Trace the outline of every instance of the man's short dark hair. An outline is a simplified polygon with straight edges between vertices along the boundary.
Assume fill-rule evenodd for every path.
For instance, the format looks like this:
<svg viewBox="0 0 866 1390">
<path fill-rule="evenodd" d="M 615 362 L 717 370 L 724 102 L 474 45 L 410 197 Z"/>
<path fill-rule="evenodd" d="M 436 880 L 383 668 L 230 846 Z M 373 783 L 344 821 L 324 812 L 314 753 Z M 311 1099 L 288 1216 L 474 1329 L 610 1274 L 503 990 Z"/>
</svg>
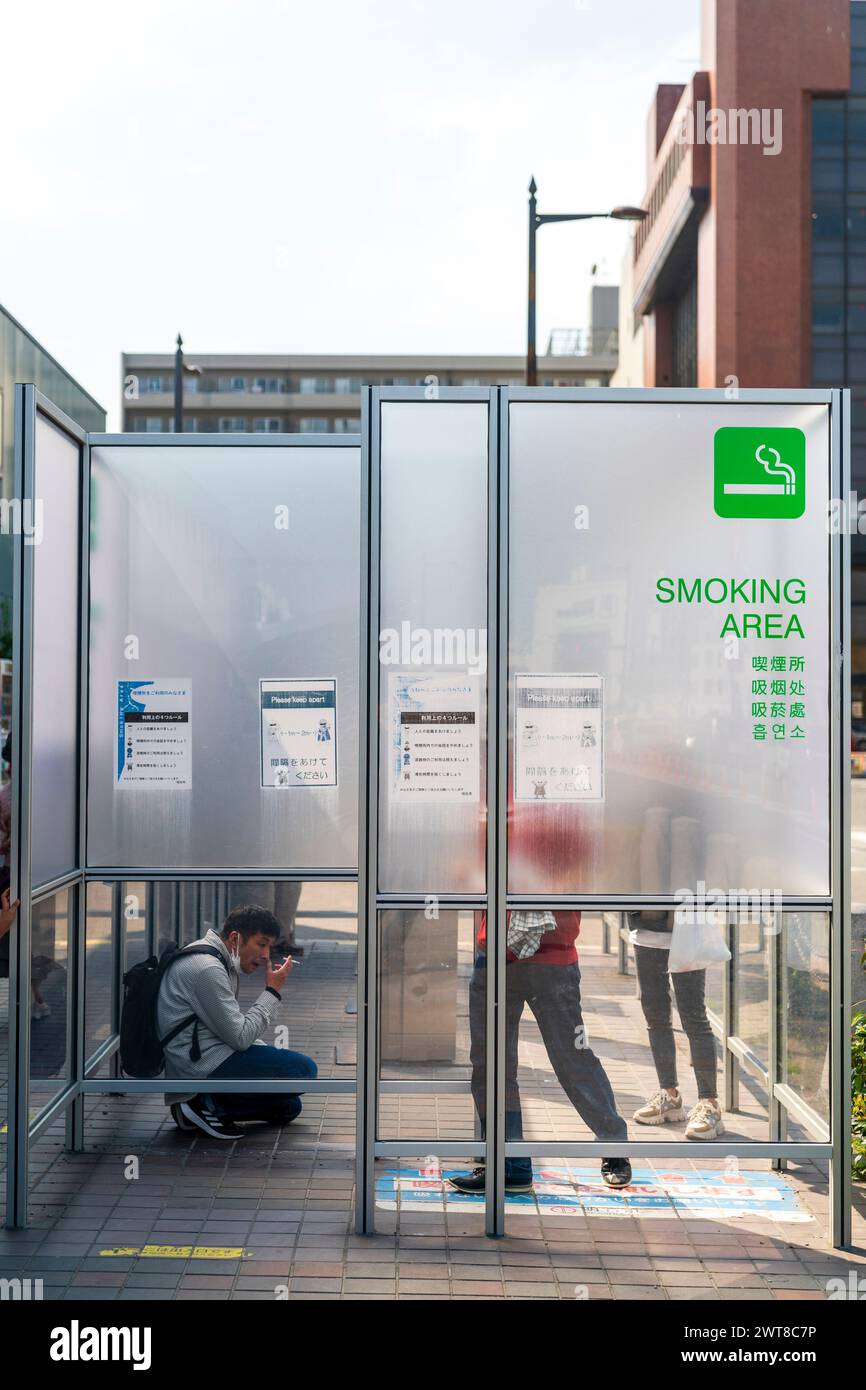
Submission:
<svg viewBox="0 0 866 1390">
<path fill-rule="evenodd" d="M 281 925 L 272 913 L 257 905 L 245 905 L 234 908 L 227 916 L 222 927 L 221 934 L 224 939 L 234 932 L 238 931 L 245 942 L 253 935 L 260 934 L 277 939 L 282 935 Z"/>
</svg>

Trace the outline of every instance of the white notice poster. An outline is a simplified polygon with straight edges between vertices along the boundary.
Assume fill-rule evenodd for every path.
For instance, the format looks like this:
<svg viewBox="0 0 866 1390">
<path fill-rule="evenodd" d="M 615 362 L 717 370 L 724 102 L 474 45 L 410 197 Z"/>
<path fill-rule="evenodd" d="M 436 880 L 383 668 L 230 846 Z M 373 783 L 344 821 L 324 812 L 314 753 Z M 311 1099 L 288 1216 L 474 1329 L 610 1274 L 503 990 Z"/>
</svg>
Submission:
<svg viewBox="0 0 866 1390">
<path fill-rule="evenodd" d="M 186 677 L 117 681 L 117 751 L 116 786 L 131 790 L 154 789 L 191 789 L 191 680 Z"/>
<path fill-rule="evenodd" d="M 604 795 L 603 721 L 603 678 L 593 674 L 518 674 L 515 678 L 515 801 L 558 802 L 601 800 Z"/>
<path fill-rule="evenodd" d="M 390 776 L 389 783 L 391 799 L 429 803 L 479 802 L 480 792 L 479 688 L 478 677 L 459 674 L 418 675 L 390 672 L 389 677 Z"/>
<path fill-rule="evenodd" d="M 260 681 L 261 755 L 261 787 L 337 787 L 336 678 L 293 678 L 289 679 L 264 679 Z"/>
</svg>

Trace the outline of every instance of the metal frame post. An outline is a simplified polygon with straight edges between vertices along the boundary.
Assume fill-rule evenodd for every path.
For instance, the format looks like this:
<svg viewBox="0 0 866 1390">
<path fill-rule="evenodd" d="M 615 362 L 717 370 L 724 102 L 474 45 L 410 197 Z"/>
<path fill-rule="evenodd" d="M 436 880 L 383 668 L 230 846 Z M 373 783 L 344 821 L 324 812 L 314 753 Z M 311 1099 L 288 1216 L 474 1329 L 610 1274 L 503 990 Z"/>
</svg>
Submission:
<svg viewBox="0 0 866 1390">
<path fill-rule="evenodd" d="M 781 1080 L 780 1067 L 781 1026 L 780 1010 L 781 994 L 779 975 L 780 963 L 783 957 L 781 949 L 781 935 L 783 924 L 781 914 L 774 912 L 771 929 L 766 931 L 762 922 L 761 934 L 764 939 L 768 939 L 767 959 L 768 973 L 767 987 L 768 1033 L 767 1082 L 768 1134 L 772 1143 L 782 1139 L 782 1116 L 783 1108 L 777 1096 L 777 1083 Z M 781 1170 L 781 1159 L 777 1157 L 771 1161 L 772 1169 Z"/>
<path fill-rule="evenodd" d="M 851 708 L 850 691 L 851 581 L 850 534 L 844 526 L 832 549 L 831 606 L 832 623 L 830 653 L 831 689 L 831 881 L 833 905 L 831 920 L 830 1022 L 831 1090 L 830 1105 L 832 1152 L 830 1167 L 830 1215 L 833 1245 L 841 1249 L 852 1245 L 851 1074 L 851 808 L 850 785 Z M 831 487 L 836 497 L 848 500 L 850 487 L 850 390 L 832 392 L 831 425 Z"/>
<path fill-rule="evenodd" d="M 491 388 L 488 439 L 489 462 L 487 546 L 488 550 L 487 806 L 486 882 L 487 894 L 485 1082 L 486 1140 L 485 1231 L 490 1237 L 505 1235 L 505 1140 L 506 1088 L 505 1059 L 507 891 L 508 687 L 508 638 L 509 582 L 508 567 L 509 499 L 507 388 Z"/>
<path fill-rule="evenodd" d="M 27 1222 L 29 1147 L 31 880 L 32 691 L 33 669 L 33 547 L 26 544 L 22 525 L 13 537 L 13 611 L 12 814 L 10 899 L 21 899 L 16 921 L 10 931 L 8 1095 L 7 1125 L 8 1129 L 6 1225 L 21 1229 Z M 15 386 L 15 464 L 14 495 L 21 500 L 22 522 L 25 504 L 33 505 L 36 411 L 36 392 L 33 386 Z"/>
<path fill-rule="evenodd" d="M 379 396 L 376 388 L 364 387 L 362 398 L 361 471 L 361 517 L 362 525 L 360 591 L 361 613 L 361 668 L 359 684 L 359 728 L 358 897 L 356 1159 L 355 1231 L 359 1234 L 372 1234 L 375 1228 L 375 1144 L 377 1128 L 378 922 L 377 909 L 378 861 L 379 670 L 378 666 L 380 525 L 379 430 Z"/>
</svg>

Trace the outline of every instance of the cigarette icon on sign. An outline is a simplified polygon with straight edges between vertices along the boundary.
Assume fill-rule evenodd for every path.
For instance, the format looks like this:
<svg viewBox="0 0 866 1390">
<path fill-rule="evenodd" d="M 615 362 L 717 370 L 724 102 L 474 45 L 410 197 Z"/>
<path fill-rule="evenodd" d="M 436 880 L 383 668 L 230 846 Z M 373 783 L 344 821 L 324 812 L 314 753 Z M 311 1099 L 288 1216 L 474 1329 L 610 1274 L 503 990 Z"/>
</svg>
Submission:
<svg viewBox="0 0 866 1390">
<path fill-rule="evenodd" d="M 792 466 L 783 462 L 779 451 L 772 447 L 760 444 L 755 453 L 755 458 L 768 476 L 782 480 L 770 483 L 724 483 L 723 490 L 726 495 L 768 496 L 772 495 L 793 497 L 796 492 L 795 472 Z M 762 450 L 773 456 L 769 459 L 762 456 Z"/>
</svg>

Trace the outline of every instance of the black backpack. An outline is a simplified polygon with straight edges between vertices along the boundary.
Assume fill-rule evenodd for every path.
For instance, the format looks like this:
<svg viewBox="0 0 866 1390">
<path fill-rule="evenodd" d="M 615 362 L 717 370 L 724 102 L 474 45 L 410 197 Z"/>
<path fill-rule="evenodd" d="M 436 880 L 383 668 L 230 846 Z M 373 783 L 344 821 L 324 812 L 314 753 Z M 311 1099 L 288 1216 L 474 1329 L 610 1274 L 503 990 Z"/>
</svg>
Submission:
<svg viewBox="0 0 866 1390">
<path fill-rule="evenodd" d="M 217 948 L 206 945 L 196 945 L 183 948 L 168 947 L 159 958 L 153 956 L 131 968 L 123 977 L 124 992 L 120 1028 L 120 1061 L 123 1074 L 133 1079 L 151 1079 L 160 1075 L 165 1067 L 164 1047 L 189 1025 L 194 1025 L 190 1053 L 191 1061 L 199 1061 L 201 1054 L 198 1041 L 198 1017 L 193 1013 L 179 1023 L 165 1037 L 160 1038 L 157 1025 L 157 1005 L 160 986 L 167 970 L 178 960 L 185 956 L 206 954 L 220 960 L 230 974 L 225 958 Z"/>
</svg>

